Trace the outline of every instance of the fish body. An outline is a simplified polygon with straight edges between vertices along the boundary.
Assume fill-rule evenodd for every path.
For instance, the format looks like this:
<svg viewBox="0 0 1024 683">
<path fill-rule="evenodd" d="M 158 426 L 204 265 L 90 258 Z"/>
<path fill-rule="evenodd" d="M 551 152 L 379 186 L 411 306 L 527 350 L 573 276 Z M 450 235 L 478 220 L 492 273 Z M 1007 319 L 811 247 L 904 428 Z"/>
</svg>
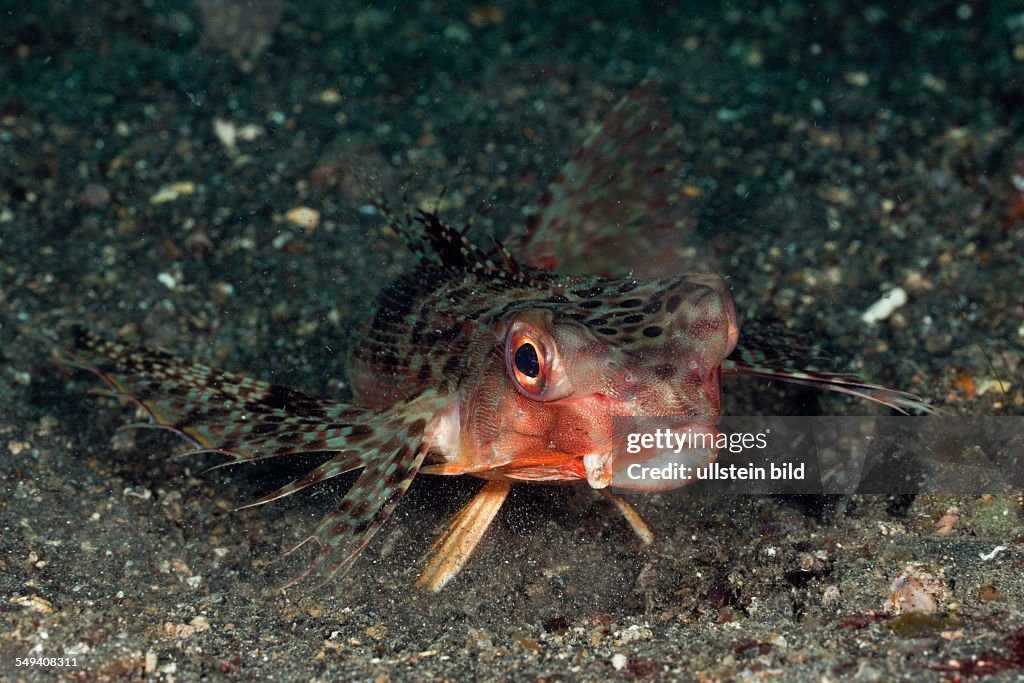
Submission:
<svg viewBox="0 0 1024 683">
<path fill-rule="evenodd" d="M 170 354 L 106 340 L 80 329 L 64 354 L 70 362 L 94 371 L 116 392 L 146 409 L 155 425 L 189 438 L 199 450 L 223 453 L 229 465 L 309 452 L 328 452 L 332 457 L 305 475 L 252 504 L 262 504 L 355 469 L 363 471 L 344 497 L 307 538 L 321 545 L 310 569 L 326 579 L 348 568 L 394 509 L 417 474 L 470 475 L 489 481 L 435 543 L 419 583 L 438 591 L 458 572 L 501 506 L 513 482 L 578 482 L 606 492 L 617 470 L 612 451 L 612 418 L 626 416 L 697 417 L 708 431 L 722 410 L 722 374 L 747 374 L 803 383 L 854 394 L 898 408 L 923 406 L 915 397 L 843 376 L 812 373 L 782 363 L 793 351 L 767 333 L 737 348 L 741 333 L 728 286 L 719 274 L 691 273 L 641 279 L 612 276 L 623 247 L 615 236 L 627 235 L 644 264 L 662 265 L 677 246 L 685 222 L 671 217 L 677 186 L 678 151 L 664 133 L 669 123 L 651 80 L 646 80 L 612 110 L 549 188 L 537 217 L 512 244 L 516 255 L 495 240 L 486 251 L 432 212 L 399 219 L 381 200 L 375 203 L 418 258 L 418 267 L 388 288 L 349 358 L 352 401 L 329 400 L 175 358 Z M 625 501 L 608 494 L 643 540 L 650 541 L 650 532 Z M 700 461 L 714 458 L 711 450 L 688 454 Z M 565 254 L 565 269 L 556 270 L 558 253 Z"/>
<path fill-rule="evenodd" d="M 652 415 L 713 416 L 721 412 L 721 364 L 736 345 L 738 329 L 730 295 L 722 278 L 712 274 L 693 274 L 649 281 L 560 275 L 530 266 L 501 270 L 482 256 L 473 269 L 422 267 L 390 288 L 354 351 L 350 371 L 354 394 L 364 404 L 387 408 L 404 399 L 430 389 L 449 400 L 428 449 L 426 472 L 438 474 L 472 474 L 486 478 L 535 481 L 585 480 L 597 489 L 609 484 L 612 416 Z"/>
</svg>

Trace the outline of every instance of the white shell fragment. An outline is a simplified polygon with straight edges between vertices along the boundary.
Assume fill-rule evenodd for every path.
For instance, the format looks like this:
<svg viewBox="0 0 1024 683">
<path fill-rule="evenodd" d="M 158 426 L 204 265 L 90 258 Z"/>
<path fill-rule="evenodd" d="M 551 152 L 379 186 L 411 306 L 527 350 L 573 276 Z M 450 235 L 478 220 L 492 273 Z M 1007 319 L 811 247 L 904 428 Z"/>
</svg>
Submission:
<svg viewBox="0 0 1024 683">
<path fill-rule="evenodd" d="M 239 127 L 234 123 L 225 119 L 216 118 L 213 122 L 213 127 L 215 135 L 228 153 L 233 153 L 236 149 L 236 145 L 239 140 L 246 141 L 252 141 L 262 135 L 264 131 L 261 127 L 253 124 L 247 124 Z"/>
<path fill-rule="evenodd" d="M 181 196 L 194 194 L 196 190 L 196 185 L 191 181 L 181 181 L 162 186 L 157 192 L 150 197 L 149 202 L 152 204 L 161 204 L 177 200 Z"/>
<path fill-rule="evenodd" d="M 907 303 L 908 299 L 906 291 L 901 287 L 896 287 L 881 295 L 883 296 L 862 313 L 861 319 L 864 323 L 871 324 L 887 319 L 895 310 Z"/>
<path fill-rule="evenodd" d="M 947 599 L 949 594 L 945 580 L 941 573 L 928 572 L 921 563 L 911 562 L 896 575 L 890 586 L 890 593 L 883 607 L 883 611 L 897 615 L 904 613 L 933 613 L 938 609 L 938 605 Z"/>
<path fill-rule="evenodd" d="M 988 553 L 979 553 L 979 557 L 984 561 L 991 561 L 1001 552 L 1008 550 L 1007 546 L 997 545 L 993 550 Z"/>
</svg>

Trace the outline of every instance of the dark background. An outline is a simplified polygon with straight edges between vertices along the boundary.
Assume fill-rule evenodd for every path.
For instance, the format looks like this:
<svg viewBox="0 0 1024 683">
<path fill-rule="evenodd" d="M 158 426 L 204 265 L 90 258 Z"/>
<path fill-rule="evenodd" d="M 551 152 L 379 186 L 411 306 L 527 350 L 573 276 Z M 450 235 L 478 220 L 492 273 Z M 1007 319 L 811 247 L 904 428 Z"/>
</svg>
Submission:
<svg viewBox="0 0 1024 683">
<path fill-rule="evenodd" d="M 839 367 L 929 398 L 953 414 L 1021 414 L 1024 307 L 1020 295 L 1024 232 L 1024 169 L 1024 14 L 1017 3 L 812 4 L 506 3 L 282 3 L 259 1 L 243 12 L 248 32 L 206 19 L 191 2 L 2 3 L 0 21 L 0 674 L 26 679 L 231 678 L 696 677 L 726 681 L 756 671 L 801 681 L 851 674 L 867 680 L 1014 671 L 1024 666 L 1024 534 L 1019 493 L 964 497 L 813 499 L 652 496 L 637 503 L 659 540 L 641 549 L 611 508 L 588 491 L 540 487 L 518 488 L 465 571 L 438 597 L 412 591 L 418 562 L 447 518 L 480 483 L 423 478 L 349 575 L 328 585 L 277 590 L 307 559 L 281 556 L 339 497 L 348 479 L 262 509 L 232 512 L 309 465 L 198 472 L 215 461 L 176 457 L 187 445 L 165 435 L 116 431 L 132 410 L 88 395 L 92 379 L 58 367 L 34 334 L 84 322 L 107 334 L 165 347 L 188 357 L 331 397 L 347 397 L 344 360 L 377 293 L 412 261 L 368 207 L 355 171 L 368 168 L 386 196 L 420 205 L 447 188 L 445 212 L 458 221 L 486 202 L 476 235 L 513 233 L 592 125 L 652 68 L 658 68 L 683 152 L 692 242 L 729 281 L 742 316 L 772 315 L 809 345 L 824 347 Z M 727 379 L 725 409 L 733 414 L 873 412 L 860 402 Z M 939 611 L 915 618 L 882 614 L 895 578 L 909 566 Z M 866 326 L 859 315 L 885 292 L 899 285 L 910 300 L 884 322 Z M 13 669 L 15 656 L 76 654 L 78 670 Z M 293 225 L 285 216 L 301 205 L 321 212 L 314 230 Z M 239 136 L 232 149 L 217 136 L 217 126 Z"/>
</svg>

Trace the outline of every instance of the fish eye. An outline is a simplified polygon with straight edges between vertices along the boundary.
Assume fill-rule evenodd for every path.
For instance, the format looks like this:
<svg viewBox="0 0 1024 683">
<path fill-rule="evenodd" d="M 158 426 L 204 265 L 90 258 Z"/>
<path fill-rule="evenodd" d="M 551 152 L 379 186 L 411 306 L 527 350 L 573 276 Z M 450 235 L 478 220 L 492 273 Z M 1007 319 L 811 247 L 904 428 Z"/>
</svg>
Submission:
<svg viewBox="0 0 1024 683">
<path fill-rule="evenodd" d="M 509 364 L 511 373 L 517 384 L 527 395 L 533 398 L 538 398 L 543 395 L 546 384 L 545 360 L 546 356 L 544 348 L 538 337 L 534 336 L 532 330 L 522 329 L 510 335 L 508 347 L 511 362 Z"/>
<path fill-rule="evenodd" d="M 537 378 L 540 373 L 540 361 L 536 349 L 532 343 L 528 342 L 523 342 L 515 352 L 514 363 L 517 372 L 531 378 Z"/>
<path fill-rule="evenodd" d="M 560 359 L 555 342 L 550 335 L 537 329 L 524 321 L 517 321 L 510 327 L 506 340 L 505 351 L 507 371 L 519 391 L 529 398 L 542 401 L 549 401 L 563 398 L 569 394 L 571 389 Z"/>
</svg>

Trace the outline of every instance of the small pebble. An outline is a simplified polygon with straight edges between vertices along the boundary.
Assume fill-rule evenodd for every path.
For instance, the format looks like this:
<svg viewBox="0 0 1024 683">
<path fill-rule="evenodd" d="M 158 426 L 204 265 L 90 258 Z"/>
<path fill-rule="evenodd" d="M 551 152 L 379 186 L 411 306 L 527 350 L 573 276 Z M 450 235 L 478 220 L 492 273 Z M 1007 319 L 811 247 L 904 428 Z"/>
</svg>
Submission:
<svg viewBox="0 0 1024 683">
<path fill-rule="evenodd" d="M 149 200 L 151 204 L 159 204 L 173 201 L 184 195 L 189 195 L 194 193 L 196 189 L 195 183 L 188 181 L 183 181 L 166 185 L 160 188 Z"/>
<path fill-rule="evenodd" d="M 504 14 L 501 8 L 495 5 L 487 4 L 483 4 L 470 8 L 467 18 L 470 24 L 477 28 L 483 28 L 492 25 L 500 24 L 504 19 Z"/>
<path fill-rule="evenodd" d="M 52 603 L 45 599 L 38 596 L 18 596 L 10 599 L 11 604 L 27 609 L 45 614 L 52 614 L 54 610 Z"/>
<path fill-rule="evenodd" d="M 84 206 L 94 209 L 101 208 L 107 205 L 111 198 L 111 194 L 107 188 L 97 183 L 89 183 L 84 189 L 79 196 L 80 201 Z"/>
<path fill-rule="evenodd" d="M 170 290 L 175 290 L 178 285 L 178 281 L 172 274 L 165 272 L 161 272 L 155 277 L 158 281 Z"/>
<path fill-rule="evenodd" d="M 300 206 L 289 210 L 285 215 L 285 219 L 292 224 L 299 226 L 307 230 L 311 230 L 317 227 L 320 221 L 320 212 L 314 209 L 308 207 Z"/>
<path fill-rule="evenodd" d="M 870 82 L 870 77 L 866 72 L 860 71 L 852 71 L 845 74 L 845 81 L 849 84 L 856 87 L 866 87 Z"/>
<path fill-rule="evenodd" d="M 245 141 L 252 141 L 261 136 L 264 132 L 263 128 L 255 124 L 247 124 L 238 129 L 237 134 L 238 139 Z"/>
<path fill-rule="evenodd" d="M 321 103 L 330 104 L 337 104 L 341 103 L 343 99 L 338 90 L 331 88 L 323 91 L 319 94 L 318 99 Z"/>
<path fill-rule="evenodd" d="M 899 308 L 907 303 L 908 299 L 906 291 L 901 287 L 895 287 L 887 292 L 867 309 L 862 314 L 861 319 L 864 323 L 871 324 L 887 319 Z"/>
<path fill-rule="evenodd" d="M 11 454 L 16 456 L 30 449 L 31 445 L 27 442 L 21 441 L 13 441 L 8 443 L 8 450 Z"/>
<path fill-rule="evenodd" d="M 616 671 L 620 671 L 626 667 L 628 663 L 628 658 L 623 654 L 614 654 L 611 659 L 611 665 Z"/>
<path fill-rule="evenodd" d="M 204 232 L 192 232 L 186 239 L 184 245 L 186 250 L 194 257 L 199 258 L 203 258 L 212 252 L 214 248 L 212 241 L 208 235 Z"/>
<path fill-rule="evenodd" d="M 237 129 L 235 125 L 229 121 L 217 118 L 213 122 L 214 133 L 223 146 L 229 151 L 233 151 L 236 147 L 237 135 Z"/>
</svg>

